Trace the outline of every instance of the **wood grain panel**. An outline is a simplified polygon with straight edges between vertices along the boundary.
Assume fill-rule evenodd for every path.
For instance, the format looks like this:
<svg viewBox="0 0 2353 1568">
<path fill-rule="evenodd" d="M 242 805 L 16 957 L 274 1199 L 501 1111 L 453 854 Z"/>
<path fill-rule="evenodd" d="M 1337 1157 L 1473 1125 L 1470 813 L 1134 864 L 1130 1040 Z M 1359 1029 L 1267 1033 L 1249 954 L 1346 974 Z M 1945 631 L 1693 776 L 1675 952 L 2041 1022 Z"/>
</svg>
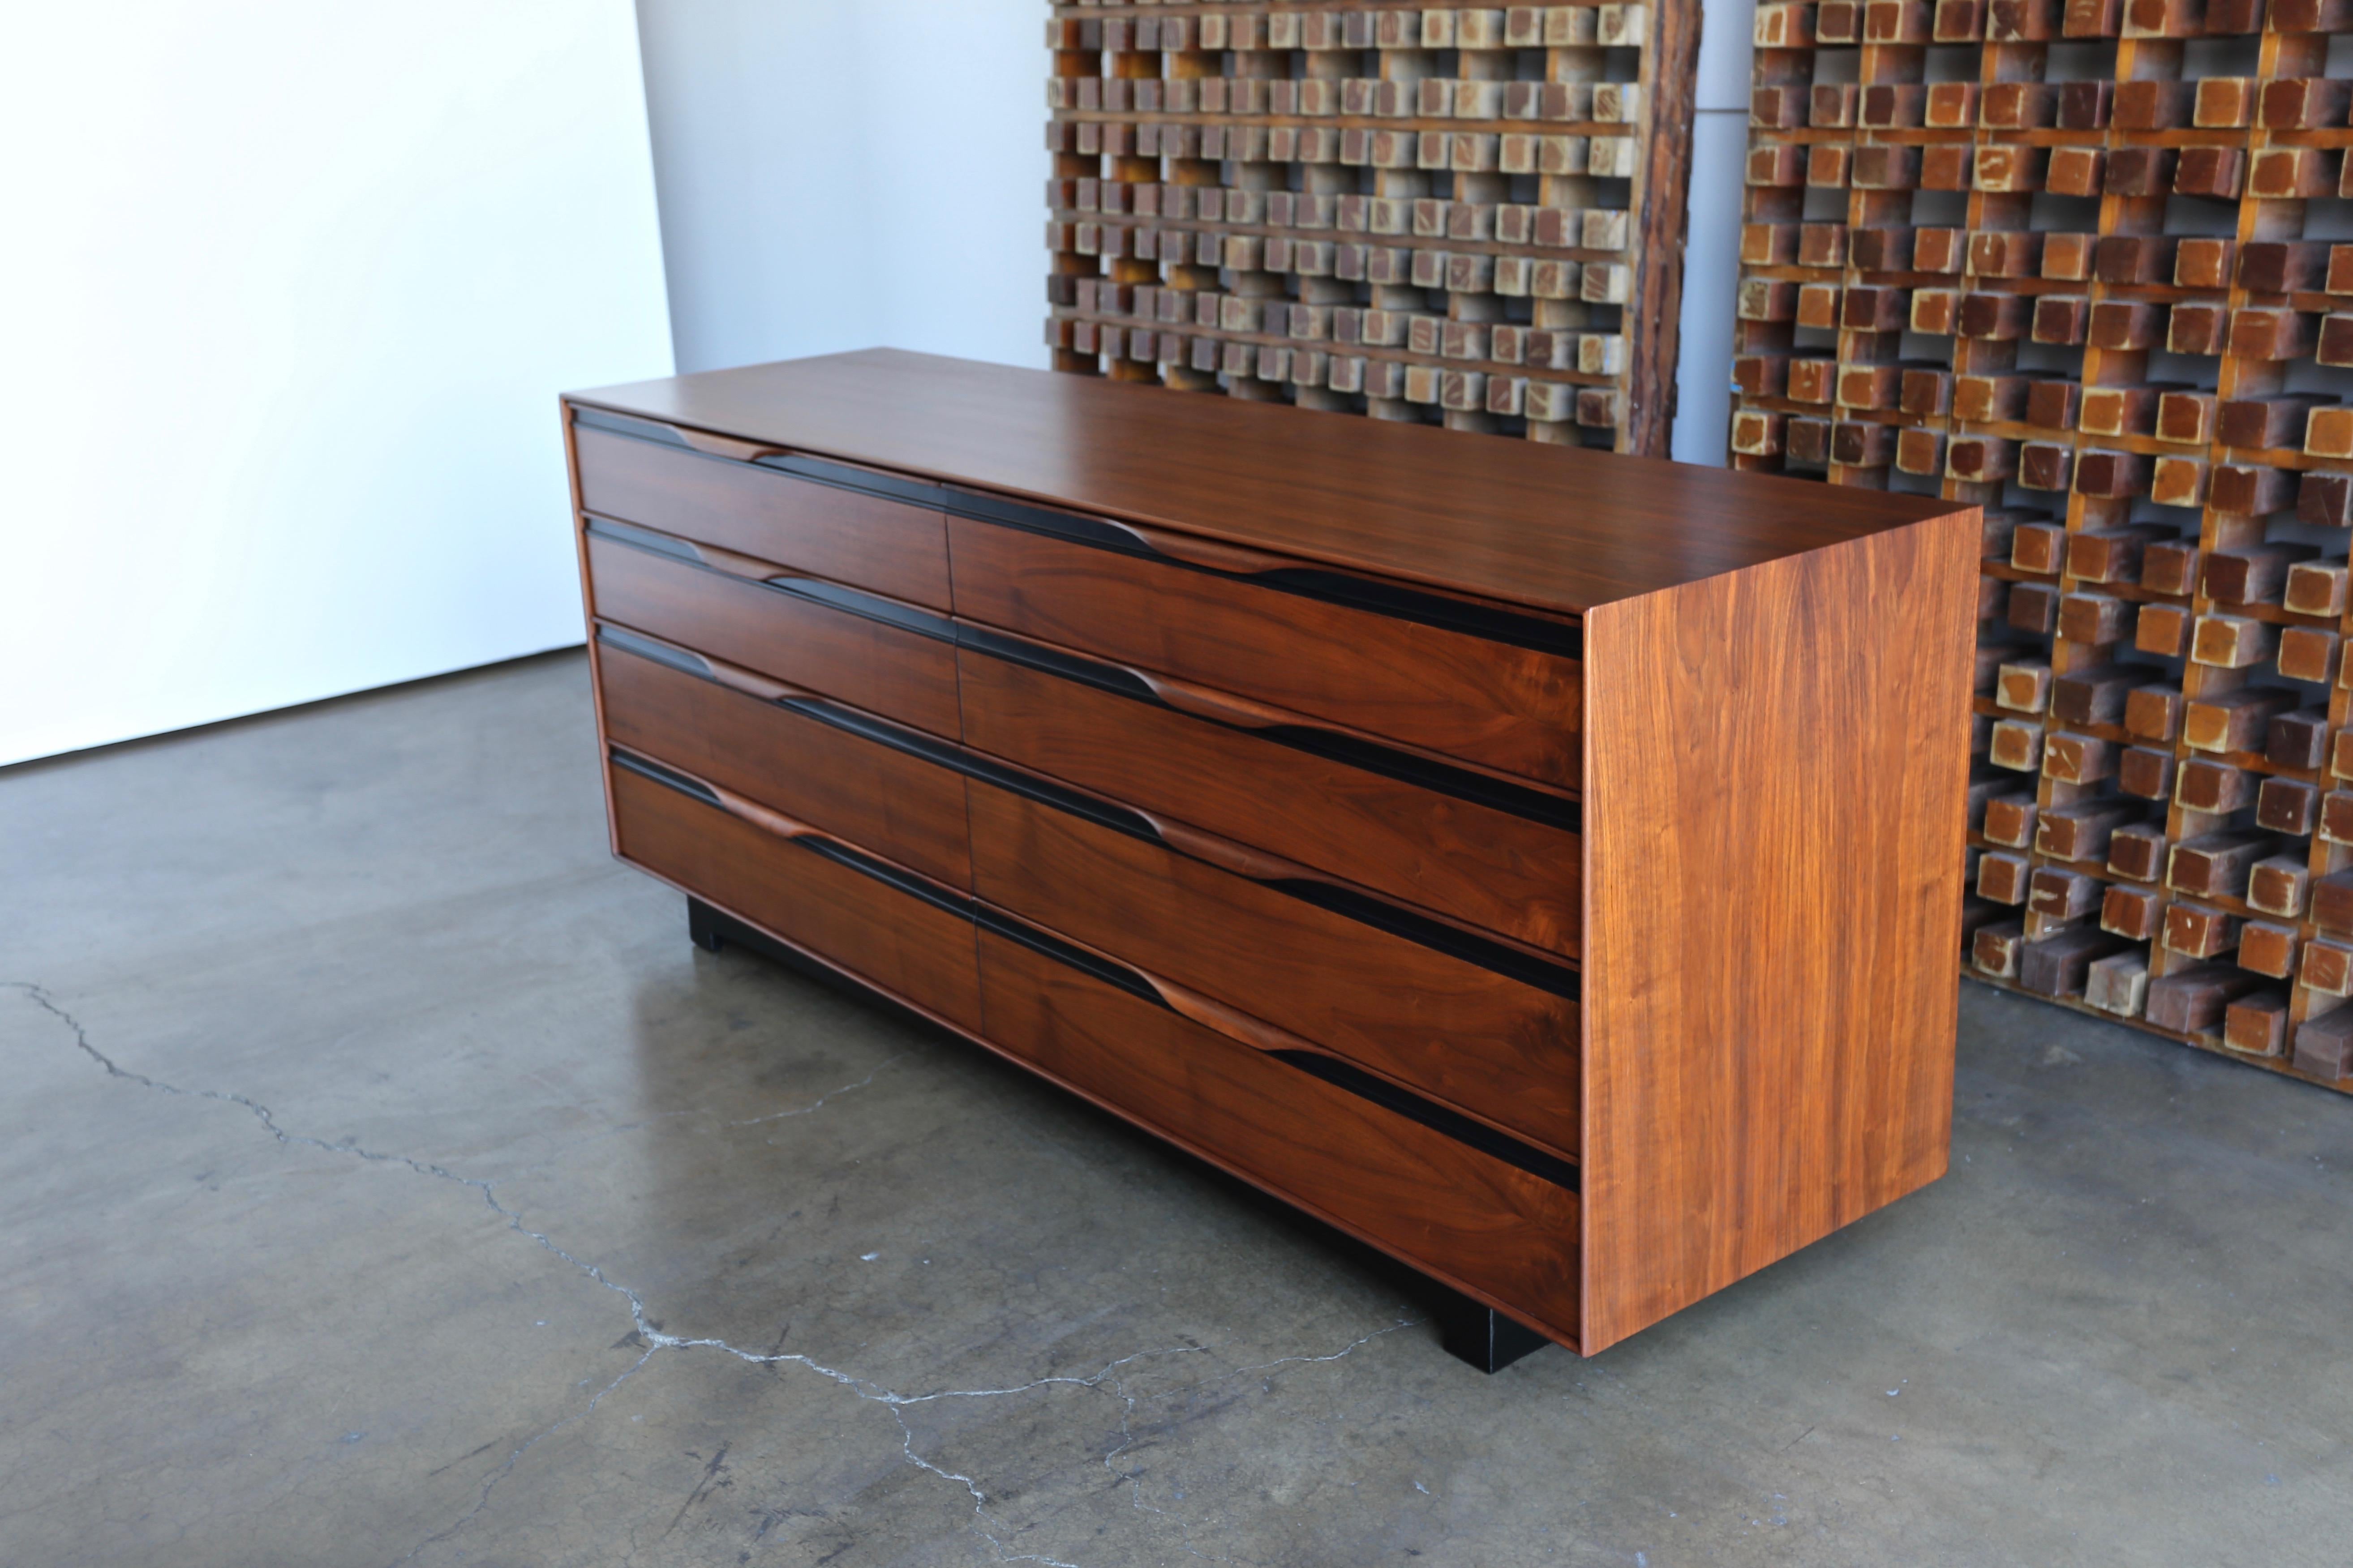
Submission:
<svg viewBox="0 0 2353 1568">
<path fill-rule="evenodd" d="M 1606 608 L 1588 620 L 1585 1348 L 1600 1349 L 1940 1175 L 1947 1163 L 1957 998 L 1948 966 L 1958 942 L 1978 519 L 1970 512 Z"/>
<path fill-rule="evenodd" d="M 1648 133 L 1641 138 L 1643 223 L 1630 259 L 1635 275 L 1630 295 L 1638 304 L 1627 384 L 1627 450 L 1655 457 L 1669 453 L 1674 416 L 1685 224 L 1674 215 L 1687 211 L 1694 132 L 1702 20 L 1700 7 L 1662 4 L 1651 9 L 1655 59 L 1648 66 Z"/>
<path fill-rule="evenodd" d="M 615 766 L 607 769 L 619 855 L 873 984 L 968 1028 L 981 1027 L 974 923 L 970 921 L 638 773 Z"/>
<path fill-rule="evenodd" d="M 970 868 L 963 775 L 755 697 L 608 645 L 598 648 L 607 740 L 759 802 L 958 889 L 970 889 Z"/>
<path fill-rule="evenodd" d="M 1577 661 L 998 525 L 955 516 L 949 530 L 958 613 L 971 619 L 1560 786 L 1577 784 L 1581 686 Z"/>
<path fill-rule="evenodd" d="M 1144 809 L 1166 816 L 1411 902 L 1573 957 L 1578 950 L 1582 849 L 1572 832 L 1259 738 L 1250 731 L 1208 721 L 964 648 L 958 654 L 965 740 L 971 746 Z"/>
<path fill-rule="evenodd" d="M 1576 1150 L 1577 1005 L 1575 1002 L 1072 815 L 976 781 L 970 781 L 975 889 L 982 899 L 1259 1016 L 1377 1072 L 1560 1152 Z"/>
<path fill-rule="evenodd" d="M 1000 936 L 984 931 L 980 942 L 987 1036 L 1000 1048 L 1102 1100 L 1157 1133 L 1195 1149 L 1281 1196 L 1572 1344 L 1577 1331 L 1577 1195 Z"/>
<path fill-rule="evenodd" d="M 954 647 L 950 643 L 615 541 L 590 535 L 586 542 L 595 615 L 952 739 L 959 733 Z"/>
<path fill-rule="evenodd" d="M 1883 531 L 1950 510 L 1953 503 L 1523 442 L 1466 441 L 1445 430 L 887 350 L 872 350 L 575 393 L 575 401 L 1493 599 L 1567 613 Z"/>
<path fill-rule="evenodd" d="M 934 510 L 780 474 L 746 463 L 595 429 L 574 427 L 581 503 L 587 510 L 767 560 L 793 568 L 944 611 L 950 605 L 943 513 Z"/>
</svg>

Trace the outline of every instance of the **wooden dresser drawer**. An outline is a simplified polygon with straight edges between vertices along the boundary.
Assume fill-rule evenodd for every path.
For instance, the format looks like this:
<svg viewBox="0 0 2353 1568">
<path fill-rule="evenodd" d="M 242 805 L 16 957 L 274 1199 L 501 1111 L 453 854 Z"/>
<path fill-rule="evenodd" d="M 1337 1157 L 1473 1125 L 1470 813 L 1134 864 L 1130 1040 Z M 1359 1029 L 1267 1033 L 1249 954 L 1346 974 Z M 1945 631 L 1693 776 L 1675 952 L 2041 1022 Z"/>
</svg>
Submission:
<svg viewBox="0 0 2353 1568">
<path fill-rule="evenodd" d="M 765 576 L 765 564 L 717 556 L 691 543 L 640 530 L 592 521 L 586 540 L 594 615 L 938 734 L 954 738 L 959 731 L 953 626 L 930 612 L 782 571 Z"/>
<path fill-rule="evenodd" d="M 965 744 L 1123 802 L 1572 958 L 1578 952 L 1581 859 L 1577 802 L 1326 731 L 1236 726 L 1177 710 L 1124 669 L 965 627 L 958 660 Z"/>
<path fill-rule="evenodd" d="M 997 510 L 1036 521 L 1036 527 L 951 515 L 949 525 L 956 613 L 970 619 L 1556 786 L 1576 787 L 1581 768 L 1582 680 L 1577 626 L 1501 611 L 1118 524 L 998 503 Z M 1493 635 L 1474 635 L 1416 616 L 1481 626 Z M 1345 593 L 1384 608 L 1336 601 Z M 1232 571 L 1199 564 L 1229 557 Z M 1084 538 L 1038 531 L 1050 526 Z"/>
<path fill-rule="evenodd" d="M 581 409 L 575 428 L 581 500 L 585 510 L 776 562 L 801 571 L 941 610 L 950 606 L 944 515 L 936 500 L 922 503 L 697 451 L 689 447 L 594 427 L 592 418 L 681 438 L 689 432 Z M 937 489 L 841 465 L 797 458 L 805 468 L 919 497 Z"/>
<path fill-rule="evenodd" d="M 617 847 L 688 890 L 695 940 L 832 965 L 1468 1292 L 1438 1307 L 1449 1348 L 1490 1369 L 1528 1348 L 1530 1324 L 1590 1355 L 1937 1177 L 1949 1152 L 1972 638 L 1984 520 L 1965 503 L 1663 463 L 1071 375 L 875 351 L 659 380 L 566 396 Z"/>
<path fill-rule="evenodd" d="M 975 891 L 981 900 L 1255 1015 L 1383 1075 L 1556 1151 L 1574 1152 L 1578 1141 L 1579 1045 L 1576 973 L 1326 883 L 1261 883 L 1110 825 L 1116 813 L 1086 815 L 976 779 L 969 782 Z"/>
<path fill-rule="evenodd" d="M 964 774 L 934 754 L 954 752 L 945 743 L 758 676 L 617 628 L 604 627 L 598 637 L 599 692 L 609 742 L 735 793 L 956 888 L 969 889 L 970 869 Z"/>
<path fill-rule="evenodd" d="M 974 926 L 967 900 L 721 790 L 617 752 L 609 771 L 615 836 L 622 857 L 876 985 L 969 1030 L 981 1027 Z"/>
<path fill-rule="evenodd" d="M 1133 1119 L 1462 1288 L 1497 1299 L 1560 1338 L 1575 1338 L 1578 1288 L 1578 1196 L 1563 1182 L 1575 1174 L 1555 1164 L 1549 1180 L 1267 1053 L 1197 1024 L 1165 1005 L 987 928 L 979 936 L 985 1006 L 992 1042 Z"/>
</svg>

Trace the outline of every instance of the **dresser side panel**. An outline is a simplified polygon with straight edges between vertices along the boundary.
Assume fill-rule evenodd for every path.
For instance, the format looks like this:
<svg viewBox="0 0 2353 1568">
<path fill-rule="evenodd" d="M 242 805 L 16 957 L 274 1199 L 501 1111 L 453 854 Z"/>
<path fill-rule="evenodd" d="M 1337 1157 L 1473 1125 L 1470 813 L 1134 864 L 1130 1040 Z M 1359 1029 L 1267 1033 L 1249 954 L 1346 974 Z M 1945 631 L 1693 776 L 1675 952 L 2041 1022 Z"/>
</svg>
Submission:
<svg viewBox="0 0 2353 1568">
<path fill-rule="evenodd" d="M 1937 1177 L 1948 1161 L 1954 1045 L 1978 517 L 1975 510 L 1599 608 L 1588 619 L 1587 893 L 1584 1344 L 1596 1352 Z"/>
</svg>

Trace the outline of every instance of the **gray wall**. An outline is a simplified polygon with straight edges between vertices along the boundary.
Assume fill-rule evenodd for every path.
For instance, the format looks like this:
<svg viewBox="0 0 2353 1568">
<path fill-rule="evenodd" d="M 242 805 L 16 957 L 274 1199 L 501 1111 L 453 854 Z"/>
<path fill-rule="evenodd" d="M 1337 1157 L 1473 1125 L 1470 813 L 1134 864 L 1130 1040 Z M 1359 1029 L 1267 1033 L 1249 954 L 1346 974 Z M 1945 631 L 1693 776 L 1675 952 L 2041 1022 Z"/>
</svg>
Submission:
<svg viewBox="0 0 2353 1568">
<path fill-rule="evenodd" d="M 1680 460 L 1722 466 L 1727 452 L 1735 300 L 1755 0 L 1705 0 L 1699 72 L 1680 341 L 1677 414 L 1672 455 Z"/>
<path fill-rule="evenodd" d="M 1043 266 L 1045 6 L 1024 0 L 638 0 L 674 338 L 682 372 L 882 344 L 1018 363 L 1042 364 Z"/>
</svg>

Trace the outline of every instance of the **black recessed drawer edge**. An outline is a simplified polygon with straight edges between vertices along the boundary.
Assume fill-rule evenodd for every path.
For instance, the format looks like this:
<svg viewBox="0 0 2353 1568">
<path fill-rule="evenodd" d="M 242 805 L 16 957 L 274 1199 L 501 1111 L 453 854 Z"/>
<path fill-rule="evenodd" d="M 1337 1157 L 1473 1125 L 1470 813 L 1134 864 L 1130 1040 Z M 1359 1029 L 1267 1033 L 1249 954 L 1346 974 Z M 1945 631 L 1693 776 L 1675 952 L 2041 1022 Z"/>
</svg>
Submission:
<svg viewBox="0 0 2353 1568">
<path fill-rule="evenodd" d="M 813 834 L 793 837 L 783 841 L 862 873 L 919 900 L 967 919 L 971 918 L 970 900 L 825 835 Z M 723 811 L 723 805 L 711 788 L 687 775 L 617 746 L 610 752 L 615 765 Z"/>
<path fill-rule="evenodd" d="M 1304 565 L 1256 574 L 1222 571 L 1166 556 L 1111 522 L 962 488 L 904 479 L 792 452 L 753 459 L 752 464 L 813 481 L 943 510 L 971 520 L 995 523 L 1154 561 L 1160 563 L 1571 658 L 1581 658 L 1581 627 L 1454 599 L 1395 583 Z M 649 440 L 716 461 L 734 460 L 696 451 L 667 425 L 575 404 L 575 423 L 607 433 Z"/>
<path fill-rule="evenodd" d="M 1338 1058 L 1308 1049 L 1284 1049 L 1263 1053 L 1272 1058 L 1573 1193 L 1580 1189 L 1577 1165 L 1527 1144 Z M 983 929 L 1020 944 L 1119 990 L 1169 1011 L 1174 1011 L 1153 985 L 1140 974 L 986 904 L 976 903 L 976 919 Z"/>
<path fill-rule="evenodd" d="M 873 878 L 913 898 L 954 914 L 1155 1006 L 1174 1012 L 1155 986 L 1139 973 L 975 899 L 957 894 L 820 835 L 795 837 L 787 842 Z M 1273 1058 L 1499 1160 L 1573 1192 L 1579 1189 L 1577 1166 L 1338 1059 L 1313 1051 L 1292 1049 L 1266 1053 Z M 613 764 L 722 810 L 717 795 L 696 780 L 619 748 L 611 749 Z"/>
<path fill-rule="evenodd" d="M 976 779 L 1176 854 L 1145 816 L 980 755 L 950 742 L 818 696 L 775 699 L 772 705 Z M 1310 879 L 1276 879 L 1255 883 L 1565 999 L 1577 1000 L 1580 994 L 1579 973 L 1351 889 Z M 698 656 L 617 626 L 599 626 L 597 641 L 702 679 L 714 679 Z"/>
<path fill-rule="evenodd" d="M 1370 1100 L 1484 1153 L 1574 1193 L 1580 1189 L 1578 1166 L 1523 1142 L 1474 1120 L 1421 1098 L 1339 1058 L 1304 1050 L 1283 1050 L 1270 1053 L 1284 1063 L 1365 1100 Z"/>
<path fill-rule="evenodd" d="M 1303 565 L 1256 573 L 1232 572 L 1202 565 L 1163 553 L 1115 523 L 949 486 L 944 505 L 950 513 L 1152 561 L 1160 564 L 1259 586 L 1569 658 L 1582 658 L 1581 627 L 1456 599 L 1391 582 Z"/>
<path fill-rule="evenodd" d="M 947 617 L 897 600 L 825 580 L 786 573 L 756 581 L 711 566 L 700 557 L 691 542 L 634 525 L 591 515 L 585 530 L 590 537 L 660 555 L 735 583 L 776 592 L 942 641 L 956 641 L 954 625 Z"/>
<path fill-rule="evenodd" d="M 1582 832 L 1579 803 L 1308 724 L 1261 728 L 1238 727 L 1241 732 L 1455 798 L 1574 833 Z M 1000 634 L 960 620 L 954 625 L 959 646 L 1176 712 L 1151 687 L 1123 668 Z M 1218 721 L 1187 714 L 1205 723 Z"/>
<path fill-rule="evenodd" d="M 881 473 L 792 452 L 753 458 L 749 464 L 835 488 L 860 491 L 934 509 L 944 508 L 947 489 L 942 485 Z M 742 460 L 696 450 L 670 426 L 584 405 L 574 405 L 574 423 L 600 432 L 653 442 L 714 461 L 743 464 Z"/>
</svg>

